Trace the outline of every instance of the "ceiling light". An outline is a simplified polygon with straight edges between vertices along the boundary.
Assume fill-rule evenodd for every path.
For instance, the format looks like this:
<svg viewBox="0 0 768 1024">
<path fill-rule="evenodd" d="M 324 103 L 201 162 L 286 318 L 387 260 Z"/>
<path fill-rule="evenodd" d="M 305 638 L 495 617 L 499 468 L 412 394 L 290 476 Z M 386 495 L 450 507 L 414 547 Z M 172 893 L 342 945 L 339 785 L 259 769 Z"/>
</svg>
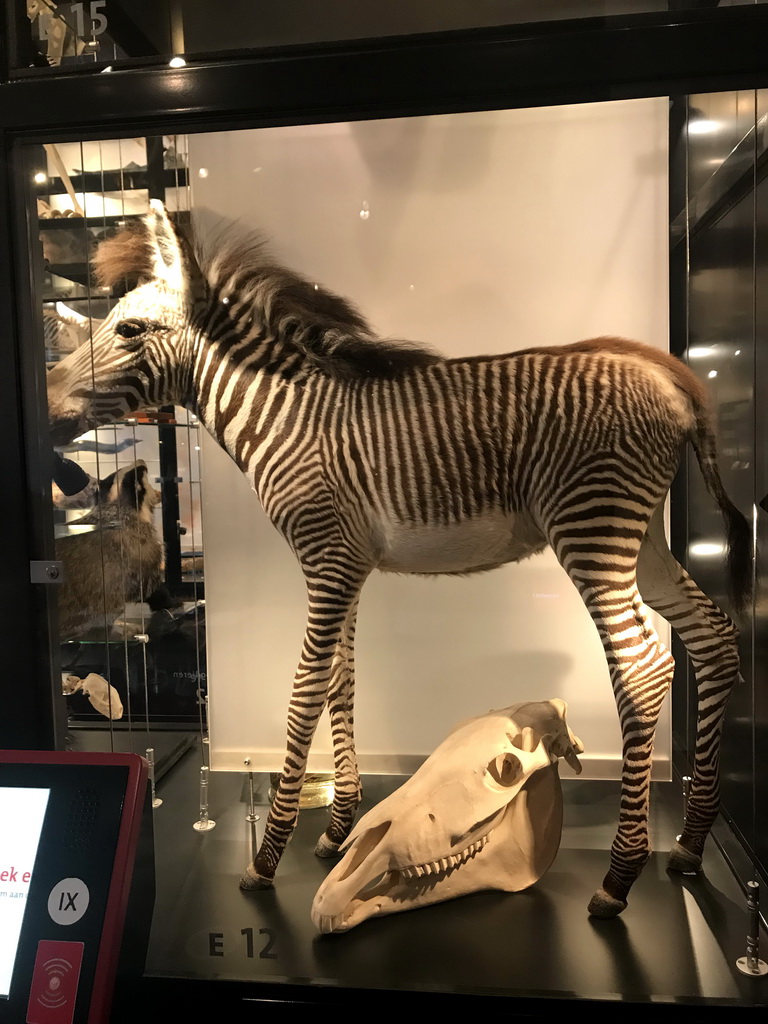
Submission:
<svg viewBox="0 0 768 1024">
<path fill-rule="evenodd" d="M 689 553 L 695 556 L 710 557 L 724 554 L 725 550 L 724 546 L 718 543 L 704 542 L 696 542 L 689 545 Z"/>
<path fill-rule="evenodd" d="M 689 122 L 688 127 L 688 135 L 708 134 L 717 131 L 720 124 L 716 121 L 704 118 L 698 118 Z"/>
</svg>

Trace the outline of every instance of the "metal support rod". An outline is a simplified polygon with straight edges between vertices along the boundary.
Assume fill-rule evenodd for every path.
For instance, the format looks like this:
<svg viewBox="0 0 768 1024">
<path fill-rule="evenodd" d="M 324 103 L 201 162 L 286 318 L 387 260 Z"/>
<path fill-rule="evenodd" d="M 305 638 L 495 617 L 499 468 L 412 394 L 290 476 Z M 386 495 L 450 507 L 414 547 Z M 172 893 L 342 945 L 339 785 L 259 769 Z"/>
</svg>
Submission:
<svg viewBox="0 0 768 1024">
<path fill-rule="evenodd" d="M 692 782 L 692 777 L 687 775 L 682 777 L 683 795 L 684 802 L 683 813 L 683 823 L 685 824 L 687 817 L 688 804 Z M 677 834 L 676 839 L 679 842 L 682 836 Z"/>
<path fill-rule="evenodd" d="M 196 831 L 203 832 L 211 830 L 215 827 L 216 822 L 209 818 L 208 801 L 209 769 L 207 765 L 202 765 L 200 771 L 200 818 L 192 826 Z"/>
<path fill-rule="evenodd" d="M 156 795 L 155 769 L 154 752 L 154 748 L 147 748 L 146 753 L 149 769 L 149 776 L 151 788 L 152 807 L 157 808 L 162 805 L 163 800 Z"/>
<path fill-rule="evenodd" d="M 736 965 L 741 973 L 751 976 L 762 976 L 768 974 L 768 964 L 759 958 L 759 932 L 760 928 L 759 913 L 759 883 L 755 880 L 747 882 L 746 888 L 748 917 L 747 934 L 747 946 L 746 955 L 737 960 Z"/>
<path fill-rule="evenodd" d="M 172 595 L 179 596 L 182 591 L 182 575 L 179 486 L 180 481 L 177 449 L 176 426 L 160 423 L 158 428 L 160 463 L 162 530 L 165 547 L 165 582 Z M 149 196 L 165 200 L 165 189 L 162 183 L 163 163 L 162 138 L 147 140 L 148 175 L 150 179 Z M 174 406 L 163 406 L 160 411 L 175 416 Z M 150 148 L 150 143 L 156 144 Z"/>
<path fill-rule="evenodd" d="M 255 812 L 254 779 L 253 772 L 248 771 L 249 796 L 248 805 L 248 812 L 246 816 L 246 821 L 253 823 L 261 819 Z"/>
<path fill-rule="evenodd" d="M 687 818 L 688 804 L 690 796 L 690 792 L 692 783 L 692 777 L 688 775 L 682 777 L 684 804 L 684 822 Z"/>
</svg>

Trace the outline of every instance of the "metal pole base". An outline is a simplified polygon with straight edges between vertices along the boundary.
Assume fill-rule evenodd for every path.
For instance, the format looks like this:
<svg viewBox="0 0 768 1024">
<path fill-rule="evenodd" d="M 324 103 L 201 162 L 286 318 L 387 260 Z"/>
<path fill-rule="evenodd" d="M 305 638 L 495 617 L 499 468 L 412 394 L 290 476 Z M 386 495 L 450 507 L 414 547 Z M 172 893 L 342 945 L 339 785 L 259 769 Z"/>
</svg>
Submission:
<svg viewBox="0 0 768 1024">
<path fill-rule="evenodd" d="M 155 773 L 154 748 L 147 748 L 146 753 L 149 769 L 149 775 L 151 786 L 151 804 L 153 809 L 160 807 L 164 801 L 156 795 Z"/>
<path fill-rule="evenodd" d="M 203 765 L 200 770 L 200 819 L 193 824 L 193 829 L 199 832 L 206 832 L 211 830 L 215 827 L 216 823 L 213 819 L 210 819 L 208 812 L 208 798 L 209 770 L 208 766 Z"/>
<path fill-rule="evenodd" d="M 760 958 L 750 958 L 745 956 L 740 958 L 736 961 L 736 965 L 739 971 L 743 974 L 756 977 L 768 974 L 768 964 Z"/>
<path fill-rule="evenodd" d="M 759 883 L 753 880 L 746 883 L 746 890 L 748 917 L 748 928 L 746 950 L 746 955 L 736 960 L 736 966 L 741 973 L 748 976 L 757 977 L 768 974 L 768 965 L 759 956 L 760 927 L 759 912 Z"/>
<path fill-rule="evenodd" d="M 197 821 L 192 825 L 193 829 L 199 832 L 206 832 L 211 830 L 215 827 L 216 823 L 213 819 L 205 818 Z"/>
</svg>

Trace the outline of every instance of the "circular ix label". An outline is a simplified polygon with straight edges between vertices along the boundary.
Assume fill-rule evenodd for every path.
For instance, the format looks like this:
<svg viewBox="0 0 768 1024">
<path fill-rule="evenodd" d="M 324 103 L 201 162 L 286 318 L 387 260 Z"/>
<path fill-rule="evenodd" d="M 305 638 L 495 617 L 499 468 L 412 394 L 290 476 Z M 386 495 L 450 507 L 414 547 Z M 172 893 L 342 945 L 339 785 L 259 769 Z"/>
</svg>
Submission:
<svg viewBox="0 0 768 1024">
<path fill-rule="evenodd" d="M 48 899 L 48 914 L 54 922 L 61 925 L 70 925 L 80 920 L 87 910 L 89 902 L 89 891 L 87 885 L 79 878 L 65 878 L 58 882 L 52 889 Z"/>
</svg>

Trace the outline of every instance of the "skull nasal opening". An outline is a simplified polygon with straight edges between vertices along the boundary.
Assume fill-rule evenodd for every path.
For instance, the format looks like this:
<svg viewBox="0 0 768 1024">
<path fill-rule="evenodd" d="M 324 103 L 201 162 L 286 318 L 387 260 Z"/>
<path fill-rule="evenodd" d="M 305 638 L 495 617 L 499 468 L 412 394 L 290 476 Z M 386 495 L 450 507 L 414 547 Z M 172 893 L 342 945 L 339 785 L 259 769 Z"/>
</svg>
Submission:
<svg viewBox="0 0 768 1024">
<path fill-rule="evenodd" d="M 387 821 L 368 830 L 354 842 L 351 848 L 349 862 L 340 880 L 345 880 L 358 869 L 370 854 L 374 851 L 391 827 L 392 821 Z"/>
</svg>

